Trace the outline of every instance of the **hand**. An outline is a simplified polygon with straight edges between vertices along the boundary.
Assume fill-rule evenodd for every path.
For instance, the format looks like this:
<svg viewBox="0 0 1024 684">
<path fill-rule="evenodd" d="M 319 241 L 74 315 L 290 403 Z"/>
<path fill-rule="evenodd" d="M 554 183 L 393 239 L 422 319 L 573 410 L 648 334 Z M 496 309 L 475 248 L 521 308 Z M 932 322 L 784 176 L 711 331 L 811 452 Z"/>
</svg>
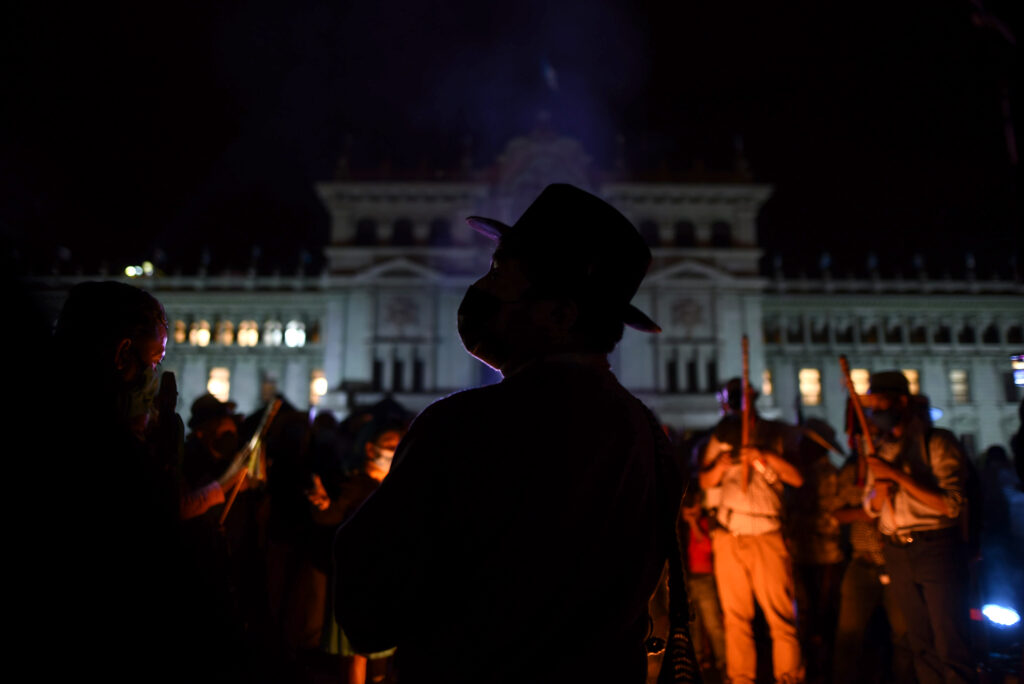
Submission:
<svg viewBox="0 0 1024 684">
<path fill-rule="evenodd" d="M 243 490 L 248 483 L 248 470 L 246 466 L 247 454 L 243 452 L 238 454 L 234 460 L 218 481 L 223 491 L 229 491 L 241 481 L 240 486 Z"/>
<path fill-rule="evenodd" d="M 892 467 L 889 463 L 882 459 L 875 456 L 867 456 L 867 465 L 874 475 L 876 479 L 885 480 L 897 481 L 902 474 L 902 472 Z"/>
<path fill-rule="evenodd" d="M 319 476 L 313 473 L 312 477 L 313 483 L 313 487 L 306 491 L 306 496 L 312 505 L 321 511 L 326 510 L 330 505 L 330 499 L 325 489 Z"/>
<path fill-rule="evenodd" d="M 767 456 L 773 455 L 772 452 L 763 450 L 757 447 L 746 445 L 740 450 L 741 458 L 750 462 L 760 459 L 766 461 Z"/>
</svg>

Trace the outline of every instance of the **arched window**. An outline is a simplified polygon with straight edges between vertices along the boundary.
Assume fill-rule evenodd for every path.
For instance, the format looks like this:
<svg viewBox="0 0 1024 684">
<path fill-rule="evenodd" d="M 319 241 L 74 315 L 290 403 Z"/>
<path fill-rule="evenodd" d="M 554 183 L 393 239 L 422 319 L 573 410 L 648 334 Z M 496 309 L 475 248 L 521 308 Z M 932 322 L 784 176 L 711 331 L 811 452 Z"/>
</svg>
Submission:
<svg viewBox="0 0 1024 684">
<path fill-rule="evenodd" d="M 693 222 L 683 220 L 676 223 L 675 228 L 675 246 L 680 247 L 694 247 L 696 244 L 696 231 Z"/>
<path fill-rule="evenodd" d="M 283 336 L 281 321 L 273 320 L 268 320 L 264 325 L 263 341 L 265 346 L 277 347 L 281 345 Z"/>
<path fill-rule="evenodd" d="M 377 244 L 377 225 L 375 220 L 368 218 L 363 218 L 357 222 L 354 244 L 358 246 L 370 246 Z"/>
<path fill-rule="evenodd" d="M 957 338 L 959 343 L 964 344 L 973 344 L 976 339 L 974 327 L 966 323 L 963 328 L 959 332 Z"/>
<path fill-rule="evenodd" d="M 887 329 L 885 333 L 885 342 L 891 344 L 898 344 L 903 342 L 903 330 L 902 326 L 897 324 Z"/>
<path fill-rule="evenodd" d="M 295 348 L 304 346 L 306 342 L 306 338 L 305 323 L 295 320 L 291 320 L 286 326 L 284 332 L 284 340 L 286 347 Z"/>
<path fill-rule="evenodd" d="M 216 340 L 218 344 L 229 346 L 234 343 L 234 323 L 228 320 L 222 320 L 217 322 L 216 331 Z"/>
<path fill-rule="evenodd" d="M 934 342 L 941 344 L 949 344 L 952 339 L 952 332 L 949 326 L 941 325 L 936 328 L 934 335 Z"/>
<path fill-rule="evenodd" d="M 205 347 L 210 343 L 211 337 L 211 331 L 209 322 L 205 320 L 200 320 L 193 323 L 189 332 L 189 343 L 194 346 Z"/>
<path fill-rule="evenodd" d="M 450 224 L 447 220 L 441 219 L 436 219 L 431 223 L 430 228 L 428 241 L 431 246 L 450 246 L 452 243 L 451 229 Z"/>
<path fill-rule="evenodd" d="M 328 382 L 322 370 L 314 370 L 311 375 L 310 390 L 310 404 L 315 407 L 319 402 L 320 398 L 326 394 L 328 390 Z"/>
<path fill-rule="evenodd" d="M 925 344 L 927 341 L 927 328 L 923 325 L 917 325 L 912 328 L 909 340 L 911 344 Z"/>
<path fill-rule="evenodd" d="M 787 326 L 786 339 L 788 343 L 801 343 L 803 340 L 803 321 L 799 318 L 795 318 L 790 320 Z"/>
<path fill-rule="evenodd" d="M 651 247 L 656 247 L 660 245 L 660 238 L 657 224 L 651 220 L 643 220 L 639 226 L 639 231 L 646 244 Z"/>
<path fill-rule="evenodd" d="M 411 220 L 403 218 L 397 220 L 394 225 L 391 243 L 395 246 L 414 246 L 413 224 Z"/>
<path fill-rule="evenodd" d="M 986 327 L 983 333 L 982 342 L 986 344 L 999 344 L 999 328 L 993 323 Z"/>
<path fill-rule="evenodd" d="M 207 384 L 207 391 L 222 402 L 227 402 L 230 397 L 230 370 L 226 367 L 214 367 L 210 369 Z"/>
<path fill-rule="evenodd" d="M 258 344 L 259 337 L 258 326 L 255 320 L 244 320 L 239 323 L 237 338 L 238 345 L 244 347 L 252 347 Z"/>
<path fill-rule="evenodd" d="M 1019 344 L 1024 343 L 1024 327 L 1017 325 L 1009 328 L 1007 332 L 1007 342 L 1013 344 Z"/>
<path fill-rule="evenodd" d="M 731 227 L 729 223 L 722 221 L 715 221 L 711 227 L 711 245 L 714 247 L 730 247 L 732 243 Z"/>
</svg>

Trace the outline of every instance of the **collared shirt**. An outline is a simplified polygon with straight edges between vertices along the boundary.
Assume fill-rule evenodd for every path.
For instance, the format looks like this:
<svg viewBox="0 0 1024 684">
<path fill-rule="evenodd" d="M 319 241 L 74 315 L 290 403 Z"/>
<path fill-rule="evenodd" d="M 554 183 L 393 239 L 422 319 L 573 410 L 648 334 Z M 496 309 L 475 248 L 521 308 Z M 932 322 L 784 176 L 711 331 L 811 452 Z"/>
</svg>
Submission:
<svg viewBox="0 0 1024 684">
<path fill-rule="evenodd" d="M 738 460 L 726 469 L 719 486 L 721 494 L 717 517 L 720 524 L 732 533 L 744 535 L 770 533 L 781 528 L 783 482 L 777 478 L 772 485 L 752 467 L 748 468 L 749 476 L 747 491 L 743 491 L 743 466 Z M 758 419 L 755 423 L 751 443 L 763 449 L 769 450 L 781 455 L 785 449 L 784 424 Z M 715 439 L 737 450 L 740 439 L 740 425 L 738 416 L 726 416 L 715 429 Z"/>
<path fill-rule="evenodd" d="M 880 511 L 873 510 L 870 501 L 874 480 L 872 472 L 868 469 L 863 505 L 868 514 L 879 519 L 879 529 L 884 534 L 904 533 L 916 530 L 939 529 L 952 526 L 959 515 L 964 500 L 965 470 L 964 456 L 955 437 L 948 430 L 932 429 L 925 445 L 926 436 L 922 431 L 912 429 L 900 439 L 882 439 L 877 448 L 878 457 L 907 473 L 918 483 L 941 491 L 949 511 L 948 516 L 912 496 L 905 488 L 899 487 L 883 503 Z"/>
</svg>

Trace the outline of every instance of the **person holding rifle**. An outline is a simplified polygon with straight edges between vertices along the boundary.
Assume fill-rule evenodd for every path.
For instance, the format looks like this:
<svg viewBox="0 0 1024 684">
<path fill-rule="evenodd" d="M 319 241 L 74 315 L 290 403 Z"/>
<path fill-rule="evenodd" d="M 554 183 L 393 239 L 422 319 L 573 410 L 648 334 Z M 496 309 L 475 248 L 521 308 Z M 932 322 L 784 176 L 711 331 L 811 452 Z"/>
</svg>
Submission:
<svg viewBox="0 0 1024 684">
<path fill-rule="evenodd" d="M 976 680 L 969 643 L 968 578 L 968 553 L 959 519 L 966 509 L 965 490 L 968 469 L 962 449 L 952 432 L 932 427 L 921 402 L 912 401 L 906 377 L 898 370 L 871 374 L 868 396 L 862 398 L 868 417 L 879 433 L 876 455 L 867 457 L 867 479 L 863 502 L 864 510 L 878 522 L 885 541 L 883 553 L 895 596 L 908 623 L 909 637 L 918 681 L 922 684 L 933 682 L 967 682 Z"/>
<path fill-rule="evenodd" d="M 726 668 L 729 681 L 736 683 L 754 683 L 757 673 L 757 651 L 753 636 L 754 600 L 761 606 L 770 630 L 775 680 L 781 682 L 799 682 L 804 678 L 794 607 L 795 589 L 790 556 L 782 537 L 783 486 L 800 487 L 804 481 L 797 468 L 785 457 L 797 439 L 796 431 L 781 423 L 761 419 L 753 408 L 754 393 L 748 389 L 748 429 L 742 429 L 743 382 L 735 377 L 720 390 L 719 399 L 723 416 L 708 443 L 699 482 L 705 491 L 719 489 L 711 498 L 718 499 L 717 529 L 712 532 L 715 573 L 725 624 Z M 749 433 L 747 444 L 742 443 L 743 432 Z"/>
</svg>

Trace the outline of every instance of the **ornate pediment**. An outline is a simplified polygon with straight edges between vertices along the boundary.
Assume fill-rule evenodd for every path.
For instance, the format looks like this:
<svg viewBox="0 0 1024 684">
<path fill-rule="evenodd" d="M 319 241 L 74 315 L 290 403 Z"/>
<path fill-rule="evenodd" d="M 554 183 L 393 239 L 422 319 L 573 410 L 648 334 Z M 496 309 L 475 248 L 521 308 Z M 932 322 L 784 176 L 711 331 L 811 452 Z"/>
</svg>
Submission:
<svg viewBox="0 0 1024 684">
<path fill-rule="evenodd" d="M 406 258 L 397 258 L 384 262 L 378 263 L 357 273 L 353 277 L 354 281 L 377 282 L 392 280 L 418 280 L 432 282 L 438 282 L 444 279 L 444 275 L 438 271 Z"/>
<path fill-rule="evenodd" d="M 704 263 L 692 260 L 685 260 L 649 273 L 644 280 L 644 285 L 696 284 L 717 285 L 732 285 L 740 283 L 738 279 L 727 272 Z"/>
</svg>

